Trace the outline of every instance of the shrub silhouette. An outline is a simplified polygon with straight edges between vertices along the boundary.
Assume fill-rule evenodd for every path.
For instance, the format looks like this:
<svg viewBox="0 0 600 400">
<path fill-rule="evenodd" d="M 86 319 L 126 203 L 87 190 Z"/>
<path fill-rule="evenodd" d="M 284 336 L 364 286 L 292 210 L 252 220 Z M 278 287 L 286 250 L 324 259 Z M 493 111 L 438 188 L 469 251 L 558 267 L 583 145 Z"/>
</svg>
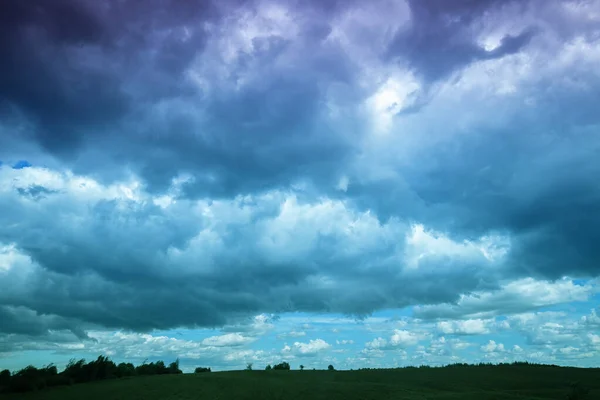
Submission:
<svg viewBox="0 0 600 400">
<path fill-rule="evenodd" d="M 7 369 L 0 371 L 0 388 L 2 387 L 6 387 L 10 384 L 11 376 L 11 372 Z"/>
<path fill-rule="evenodd" d="M 170 374 L 181 374 L 182 372 L 179 367 L 179 359 L 176 359 L 175 361 L 170 364 L 168 369 Z"/>
<path fill-rule="evenodd" d="M 272 368 L 270 364 L 266 366 L 265 370 L 268 371 L 272 370 Z"/>
<path fill-rule="evenodd" d="M 289 363 L 285 362 L 281 362 L 283 363 L 278 364 L 274 366 L 273 365 L 273 370 L 290 370 L 290 366 Z"/>
<path fill-rule="evenodd" d="M 332 366 L 334 365 L 329 365 L 328 368 L 329 371 L 333 371 L 336 369 Z"/>
<path fill-rule="evenodd" d="M 71 360 L 65 369 L 62 374 L 70 379 L 75 383 L 80 383 L 99 380 L 109 379 L 118 377 L 118 369 L 115 363 L 105 356 L 99 356 L 97 359 L 86 364 L 84 358 L 77 361 Z"/>
<path fill-rule="evenodd" d="M 165 366 L 164 362 L 160 360 L 156 362 L 152 362 L 148 364 L 144 363 L 136 368 L 136 375 L 161 375 L 170 373 L 170 369 Z"/>
<path fill-rule="evenodd" d="M 132 363 L 119 363 L 117 367 L 116 376 L 119 377 L 126 377 L 133 376 L 136 374 L 135 367 Z"/>
<path fill-rule="evenodd" d="M 211 372 L 211 369 L 209 368 L 201 367 L 197 367 L 194 372 L 196 373 L 200 373 Z"/>
</svg>

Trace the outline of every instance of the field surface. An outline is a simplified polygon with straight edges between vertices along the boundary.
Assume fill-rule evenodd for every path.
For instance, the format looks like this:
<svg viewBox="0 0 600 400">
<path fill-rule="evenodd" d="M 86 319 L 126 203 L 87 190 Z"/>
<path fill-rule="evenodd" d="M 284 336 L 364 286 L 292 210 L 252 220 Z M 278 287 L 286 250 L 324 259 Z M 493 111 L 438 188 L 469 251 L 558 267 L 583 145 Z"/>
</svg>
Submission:
<svg viewBox="0 0 600 400">
<path fill-rule="evenodd" d="M 89 400 L 127 400 L 256 399 L 279 399 L 284 400 L 307 399 L 347 400 L 360 399 L 415 399 L 458 400 L 567 399 L 573 383 L 579 382 L 580 386 L 589 390 L 589 394 L 579 399 L 600 400 L 600 369 L 577 369 L 573 368 L 501 366 L 487 367 L 476 367 L 346 371 L 241 371 L 125 378 L 49 389 L 25 394 L 0 395 L 0 399 Z"/>
</svg>

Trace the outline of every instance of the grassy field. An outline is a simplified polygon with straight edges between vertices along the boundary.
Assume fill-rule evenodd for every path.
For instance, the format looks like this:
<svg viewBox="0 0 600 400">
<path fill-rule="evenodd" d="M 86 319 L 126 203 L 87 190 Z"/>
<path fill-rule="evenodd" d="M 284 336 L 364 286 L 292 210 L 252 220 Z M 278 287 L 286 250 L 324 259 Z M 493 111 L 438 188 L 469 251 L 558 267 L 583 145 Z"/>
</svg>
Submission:
<svg viewBox="0 0 600 400">
<path fill-rule="evenodd" d="M 566 399 L 571 390 L 570 385 L 575 382 L 590 390 L 587 396 L 580 399 L 600 400 L 600 369 L 582 369 L 545 366 L 471 366 L 469 367 L 347 371 L 244 371 L 138 377 L 126 378 L 54 388 L 31 393 L 0 396 L 1 399 L 88 400 L 134 400 L 249 399 L 279 399 L 284 400 L 307 399 L 347 400 L 358 399 L 451 399 L 455 400 Z"/>
</svg>

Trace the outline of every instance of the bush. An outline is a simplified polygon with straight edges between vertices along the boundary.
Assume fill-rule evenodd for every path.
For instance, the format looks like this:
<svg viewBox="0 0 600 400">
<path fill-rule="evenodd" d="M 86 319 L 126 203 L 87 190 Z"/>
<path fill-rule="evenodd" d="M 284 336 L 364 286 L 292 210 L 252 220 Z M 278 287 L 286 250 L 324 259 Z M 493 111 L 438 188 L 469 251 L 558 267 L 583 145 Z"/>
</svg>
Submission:
<svg viewBox="0 0 600 400">
<path fill-rule="evenodd" d="M 116 376 L 120 378 L 122 377 L 126 377 L 133 376 L 137 373 L 136 372 L 135 366 L 131 363 L 121 363 L 117 365 Z"/>
<path fill-rule="evenodd" d="M 266 366 L 265 370 L 268 371 L 272 370 L 272 368 L 270 364 Z"/>
<path fill-rule="evenodd" d="M 210 368 L 201 367 L 197 367 L 194 372 L 196 373 L 200 373 L 211 372 L 211 368 L 209 367 Z"/>
<path fill-rule="evenodd" d="M 177 360 L 173 362 L 169 365 L 169 373 L 172 374 L 181 374 L 182 372 L 179 367 L 179 359 L 175 359 Z"/>
<path fill-rule="evenodd" d="M 334 365 L 329 365 L 328 368 L 329 371 L 333 371 L 336 369 L 332 366 Z"/>
<path fill-rule="evenodd" d="M 11 378 L 11 372 L 7 369 L 0 371 L 0 388 L 9 386 Z"/>
<path fill-rule="evenodd" d="M 283 363 L 278 364 L 274 366 L 273 365 L 273 370 L 290 370 L 290 366 L 289 363 L 285 362 L 281 362 Z"/>
<path fill-rule="evenodd" d="M 155 375 L 170 374 L 170 369 L 165 366 L 164 362 L 160 360 L 156 362 L 152 362 L 148 364 L 144 363 L 136 368 L 136 374 L 141 375 Z"/>
<path fill-rule="evenodd" d="M 70 378 L 74 383 L 80 383 L 114 378 L 118 377 L 119 371 L 115 363 L 105 356 L 99 356 L 97 359 L 86 364 L 84 359 L 79 360 L 77 361 L 71 360 L 65 369 L 62 374 Z"/>
</svg>

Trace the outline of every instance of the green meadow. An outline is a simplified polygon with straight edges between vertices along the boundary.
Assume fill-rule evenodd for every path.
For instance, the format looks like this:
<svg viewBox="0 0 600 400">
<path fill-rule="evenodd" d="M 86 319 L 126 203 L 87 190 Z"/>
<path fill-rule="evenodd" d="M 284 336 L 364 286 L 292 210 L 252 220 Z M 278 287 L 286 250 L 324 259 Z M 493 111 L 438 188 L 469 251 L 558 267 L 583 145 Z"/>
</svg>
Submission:
<svg viewBox="0 0 600 400">
<path fill-rule="evenodd" d="M 91 400 L 151 400 L 234 399 L 297 400 L 304 399 L 351 400 L 356 399 L 459 400 L 534 400 L 539 399 L 600 400 L 600 369 L 586 369 L 536 365 L 480 365 L 476 366 L 453 366 L 441 368 L 412 368 L 342 371 L 313 370 L 271 371 L 241 371 L 145 376 L 130 377 L 48 388 L 21 394 L 6 394 L 0 399 Z"/>
</svg>

